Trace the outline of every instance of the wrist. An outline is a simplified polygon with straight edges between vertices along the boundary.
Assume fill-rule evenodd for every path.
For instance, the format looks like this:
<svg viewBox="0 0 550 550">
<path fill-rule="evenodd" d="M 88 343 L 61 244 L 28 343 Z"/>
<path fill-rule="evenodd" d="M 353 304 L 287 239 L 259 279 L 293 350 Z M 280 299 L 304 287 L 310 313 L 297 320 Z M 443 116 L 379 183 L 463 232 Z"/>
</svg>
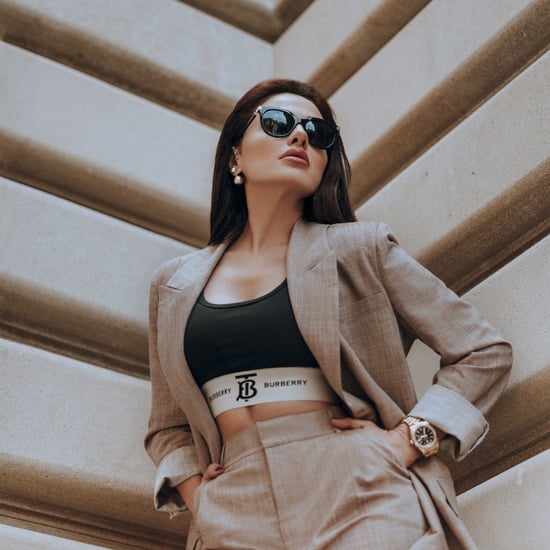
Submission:
<svg viewBox="0 0 550 550">
<path fill-rule="evenodd" d="M 407 450 L 408 456 L 407 462 L 411 464 L 421 457 L 422 453 L 411 442 L 410 438 L 409 429 L 407 425 L 402 422 L 392 430 L 397 433 L 400 439 Z"/>
<path fill-rule="evenodd" d="M 436 429 L 427 421 L 420 418 L 409 415 L 403 419 L 402 424 L 408 432 L 409 442 L 413 446 L 426 458 L 427 458 L 437 453 L 439 449 L 439 438 Z"/>
<path fill-rule="evenodd" d="M 185 503 L 185 504 L 190 510 L 193 502 L 193 498 L 196 490 L 202 481 L 202 475 L 198 474 L 188 478 L 179 484 L 175 487 Z"/>
</svg>

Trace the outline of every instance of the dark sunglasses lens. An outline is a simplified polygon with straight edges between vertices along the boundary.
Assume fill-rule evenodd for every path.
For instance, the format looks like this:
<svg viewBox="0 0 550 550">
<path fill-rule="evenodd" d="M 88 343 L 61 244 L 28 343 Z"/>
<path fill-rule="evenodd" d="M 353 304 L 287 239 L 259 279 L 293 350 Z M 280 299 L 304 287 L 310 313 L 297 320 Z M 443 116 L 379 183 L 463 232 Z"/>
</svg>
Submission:
<svg viewBox="0 0 550 550">
<path fill-rule="evenodd" d="M 336 132 L 332 125 L 321 119 L 313 119 L 306 122 L 305 127 L 310 142 L 314 147 L 326 149 L 332 146 L 335 140 Z"/>
<path fill-rule="evenodd" d="M 289 135 L 295 127 L 296 122 L 292 114 L 280 109 L 266 109 L 260 113 L 262 127 L 265 132 L 273 137 L 285 137 Z M 329 123 L 319 118 L 314 118 L 306 121 L 304 125 L 304 129 L 308 135 L 309 142 L 315 147 L 323 149 L 329 149 L 334 143 L 336 135 L 336 129 Z"/>
<path fill-rule="evenodd" d="M 283 137 L 289 135 L 292 130 L 294 123 L 294 121 L 289 114 L 281 110 L 271 109 L 261 112 L 261 119 L 262 127 L 266 133 L 274 137 Z"/>
</svg>

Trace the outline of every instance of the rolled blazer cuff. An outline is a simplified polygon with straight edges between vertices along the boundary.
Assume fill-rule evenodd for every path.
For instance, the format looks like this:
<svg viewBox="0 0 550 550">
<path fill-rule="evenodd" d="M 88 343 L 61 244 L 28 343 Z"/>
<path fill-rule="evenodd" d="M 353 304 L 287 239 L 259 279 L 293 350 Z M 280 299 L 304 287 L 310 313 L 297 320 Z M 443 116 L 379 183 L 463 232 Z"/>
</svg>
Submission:
<svg viewBox="0 0 550 550">
<path fill-rule="evenodd" d="M 433 384 L 424 394 L 409 414 L 427 420 L 437 427 L 455 438 L 456 444 L 452 450 L 452 454 L 457 461 L 463 460 L 484 438 L 489 430 L 489 424 L 481 412 L 468 401 L 452 390 L 438 384 Z"/>
<path fill-rule="evenodd" d="M 175 487 L 187 479 L 195 475 L 202 475 L 197 461 L 195 449 L 192 447 L 182 447 L 174 450 L 164 457 L 158 466 L 156 476 L 154 490 L 154 503 L 157 510 L 170 513 L 170 518 L 188 509 L 180 494 Z"/>
</svg>

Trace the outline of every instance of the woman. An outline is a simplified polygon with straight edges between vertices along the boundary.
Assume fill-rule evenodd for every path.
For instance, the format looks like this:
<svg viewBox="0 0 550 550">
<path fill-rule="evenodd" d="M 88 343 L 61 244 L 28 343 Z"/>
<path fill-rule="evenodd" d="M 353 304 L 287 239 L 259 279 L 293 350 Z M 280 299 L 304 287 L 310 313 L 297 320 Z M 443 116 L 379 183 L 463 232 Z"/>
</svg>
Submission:
<svg viewBox="0 0 550 550">
<path fill-rule="evenodd" d="M 156 507 L 174 514 L 189 509 L 193 515 L 186 548 L 311 549 L 475 548 L 457 512 L 451 477 L 439 455 L 445 452 L 460 460 L 482 440 L 488 427 L 484 416 L 504 389 L 511 365 L 511 346 L 467 304 L 402 250 L 385 224 L 356 222 L 348 200 L 349 165 L 329 103 L 307 84 L 288 80 L 270 80 L 256 85 L 239 100 L 221 132 L 214 171 L 209 247 L 165 264 L 156 272 L 151 289 L 150 359 L 153 397 L 146 448 L 158 468 L 155 490 Z M 417 403 L 405 356 L 417 336 L 441 355 L 441 367 L 432 385 Z"/>
</svg>

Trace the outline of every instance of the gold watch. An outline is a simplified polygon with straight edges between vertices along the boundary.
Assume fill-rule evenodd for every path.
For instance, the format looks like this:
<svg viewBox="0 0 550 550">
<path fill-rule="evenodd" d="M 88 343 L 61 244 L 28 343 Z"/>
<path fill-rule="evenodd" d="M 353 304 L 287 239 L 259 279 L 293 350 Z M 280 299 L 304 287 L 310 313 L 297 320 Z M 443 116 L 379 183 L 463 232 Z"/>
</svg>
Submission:
<svg viewBox="0 0 550 550">
<path fill-rule="evenodd" d="M 436 431 L 432 425 L 428 422 L 419 418 L 412 416 L 408 416 L 403 419 L 404 424 L 408 424 L 410 436 L 410 443 L 418 449 L 422 454 L 426 458 L 431 456 L 438 452 L 439 448 L 439 443 Z"/>
</svg>

